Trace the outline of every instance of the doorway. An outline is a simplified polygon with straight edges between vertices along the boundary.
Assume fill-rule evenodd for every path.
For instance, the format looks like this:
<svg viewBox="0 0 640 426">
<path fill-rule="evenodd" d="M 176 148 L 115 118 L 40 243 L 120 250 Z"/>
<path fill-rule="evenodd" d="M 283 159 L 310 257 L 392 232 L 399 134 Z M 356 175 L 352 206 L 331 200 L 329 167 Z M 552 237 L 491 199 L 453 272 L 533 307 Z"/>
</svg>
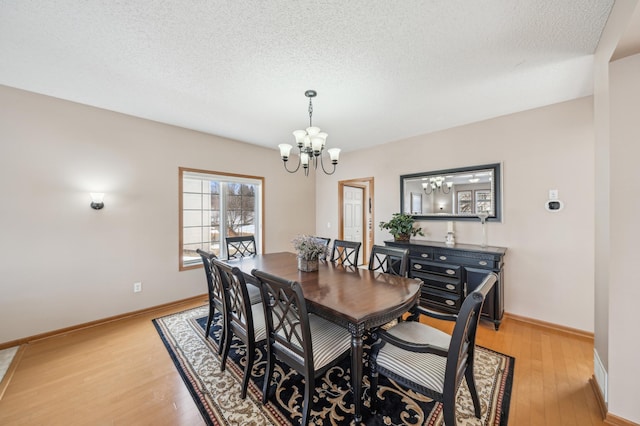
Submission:
<svg viewBox="0 0 640 426">
<path fill-rule="evenodd" d="M 367 264 L 370 252 L 373 245 L 374 201 L 374 177 L 366 177 L 368 178 L 351 179 L 338 182 L 339 212 L 338 216 L 339 220 L 339 227 L 338 238 L 350 241 L 360 241 L 362 245 L 359 256 L 358 264 Z"/>
</svg>

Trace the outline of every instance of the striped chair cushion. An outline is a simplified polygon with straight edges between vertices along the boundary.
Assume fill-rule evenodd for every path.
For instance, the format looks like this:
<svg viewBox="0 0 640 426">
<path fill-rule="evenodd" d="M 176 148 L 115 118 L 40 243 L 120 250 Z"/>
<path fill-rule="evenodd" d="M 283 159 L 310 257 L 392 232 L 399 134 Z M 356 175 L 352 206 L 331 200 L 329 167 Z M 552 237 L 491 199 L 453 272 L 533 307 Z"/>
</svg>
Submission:
<svg viewBox="0 0 640 426">
<path fill-rule="evenodd" d="M 252 305 L 262 302 L 262 298 L 260 290 L 256 285 L 251 284 L 247 282 L 247 286 L 248 294 L 250 301 Z M 264 314 L 261 315 L 264 316 Z"/>
<path fill-rule="evenodd" d="M 335 324 L 323 318 L 310 313 L 308 318 L 312 339 L 312 347 L 314 362 L 314 370 L 317 371 L 331 362 L 350 348 L 351 335 L 346 329 Z M 304 363 L 304 359 L 281 345 L 276 343 L 279 349 L 286 352 L 300 363 Z"/>
<path fill-rule="evenodd" d="M 258 342 L 266 339 L 267 335 L 266 328 L 266 324 L 263 306 L 261 302 L 257 304 L 252 304 L 251 308 L 253 320 L 255 341 Z"/>
<path fill-rule="evenodd" d="M 439 393 L 443 392 L 446 363 L 446 357 L 439 356 L 434 354 L 410 352 L 388 343 L 382 347 L 377 358 L 377 363 L 379 367 L 420 385 L 433 390 Z M 418 322 L 405 321 L 388 330 L 389 334 L 406 341 L 421 344 L 428 344 L 448 350 L 451 336 L 439 330 Z"/>
</svg>

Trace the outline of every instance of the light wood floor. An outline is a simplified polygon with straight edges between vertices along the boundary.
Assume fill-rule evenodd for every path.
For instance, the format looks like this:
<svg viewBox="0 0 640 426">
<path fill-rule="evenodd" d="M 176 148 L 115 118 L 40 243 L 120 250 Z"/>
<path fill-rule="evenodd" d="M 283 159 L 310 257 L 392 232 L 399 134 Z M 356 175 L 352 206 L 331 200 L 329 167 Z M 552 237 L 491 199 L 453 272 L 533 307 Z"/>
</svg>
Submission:
<svg viewBox="0 0 640 426">
<path fill-rule="evenodd" d="M 0 403 L 0 425 L 202 425 L 202 418 L 151 322 L 153 318 L 206 303 L 205 297 L 200 301 L 161 310 L 29 343 L 24 350 L 18 366 Z M 497 333 L 489 324 L 482 324 L 478 337 L 478 344 L 516 357 L 515 376 L 508 424 L 518 426 L 545 425 L 604 425 L 599 413 L 596 399 L 588 382 L 593 373 L 593 344 L 589 340 L 546 329 L 507 318 Z M 433 323 L 447 331 L 450 324 Z"/>
</svg>

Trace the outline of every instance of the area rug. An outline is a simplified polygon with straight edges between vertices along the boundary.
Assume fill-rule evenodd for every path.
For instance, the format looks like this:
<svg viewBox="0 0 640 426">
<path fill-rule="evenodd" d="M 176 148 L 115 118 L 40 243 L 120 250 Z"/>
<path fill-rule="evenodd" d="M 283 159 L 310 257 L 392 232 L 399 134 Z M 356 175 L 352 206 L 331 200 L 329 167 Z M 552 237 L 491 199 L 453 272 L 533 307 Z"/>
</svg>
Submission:
<svg viewBox="0 0 640 426">
<path fill-rule="evenodd" d="M 212 425 L 299 425 L 304 386 L 304 381 L 298 373 L 277 362 L 273 381 L 278 384 L 270 401 L 265 406 L 261 403 L 266 351 L 264 347 L 258 349 L 246 399 L 240 399 L 240 387 L 246 358 L 244 344 L 234 339 L 225 372 L 221 372 L 217 343 L 220 332 L 219 317 L 212 328 L 211 338 L 205 340 L 203 332 L 209 307 L 203 306 L 155 319 L 153 322 L 169 353 L 207 424 Z M 503 426 L 507 424 L 515 358 L 478 346 L 476 352 L 475 375 L 481 404 L 482 419 L 475 418 L 469 393 L 464 380 L 457 396 L 457 425 Z M 365 339 L 364 398 L 363 422 L 368 425 L 443 425 L 442 405 L 425 396 L 406 389 L 381 376 L 379 383 L 379 410 L 374 416 L 369 409 L 369 390 L 367 353 L 369 346 Z M 310 421 L 311 425 L 338 425 L 353 424 L 353 398 L 350 389 L 350 361 L 348 358 L 316 380 Z"/>
</svg>

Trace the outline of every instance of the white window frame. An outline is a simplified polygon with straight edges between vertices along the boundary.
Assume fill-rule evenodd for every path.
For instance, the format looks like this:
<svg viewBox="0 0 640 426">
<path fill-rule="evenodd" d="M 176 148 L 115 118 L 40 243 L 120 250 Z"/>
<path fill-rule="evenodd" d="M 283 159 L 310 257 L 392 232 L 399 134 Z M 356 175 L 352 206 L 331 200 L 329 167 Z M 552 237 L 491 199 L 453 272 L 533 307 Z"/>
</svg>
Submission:
<svg viewBox="0 0 640 426">
<path fill-rule="evenodd" d="M 264 177 L 237 174 L 222 172 L 179 167 L 179 269 L 180 271 L 198 268 L 202 266 L 202 262 L 199 257 L 191 259 L 185 259 L 184 254 L 184 248 L 185 244 L 184 237 L 185 230 L 184 217 L 184 178 L 199 179 L 203 181 L 216 181 L 221 184 L 220 193 L 220 216 L 221 232 L 223 228 L 222 224 L 226 222 L 225 216 L 226 211 L 227 195 L 225 190 L 226 184 L 231 183 L 250 184 L 256 186 L 255 201 L 255 229 L 254 236 L 256 243 L 256 249 L 259 254 L 263 251 L 264 195 Z M 227 258 L 226 252 L 225 235 L 220 235 L 220 258 Z M 201 249 L 209 252 L 208 241 L 202 241 Z M 206 209 L 202 208 L 200 217 L 203 217 Z"/>
</svg>

